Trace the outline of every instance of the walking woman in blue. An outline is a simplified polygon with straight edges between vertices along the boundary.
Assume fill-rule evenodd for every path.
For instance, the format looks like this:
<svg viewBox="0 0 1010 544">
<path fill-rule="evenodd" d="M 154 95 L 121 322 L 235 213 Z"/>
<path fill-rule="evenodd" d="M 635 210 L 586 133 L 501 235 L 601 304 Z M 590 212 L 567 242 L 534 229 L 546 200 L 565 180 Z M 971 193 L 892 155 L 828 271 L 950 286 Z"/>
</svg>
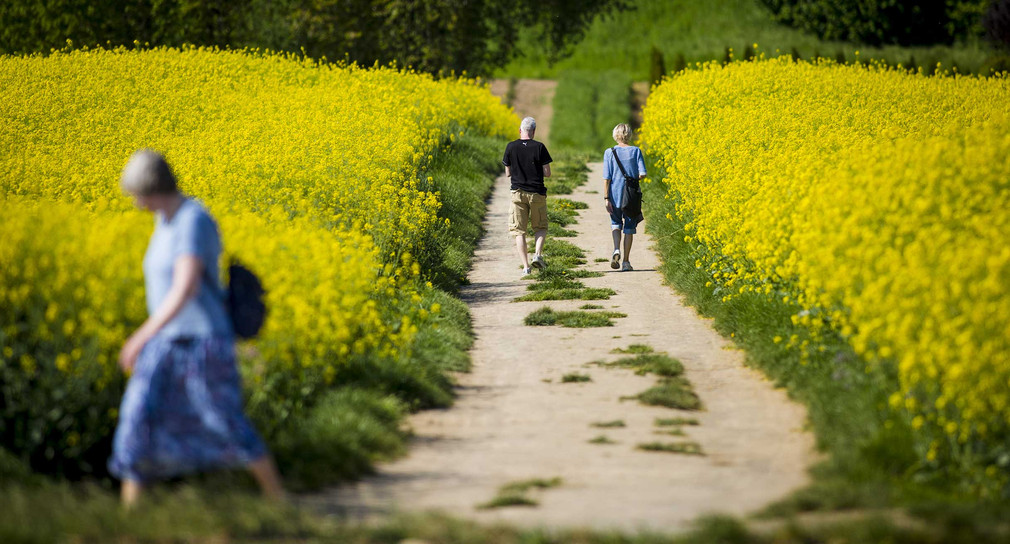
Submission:
<svg viewBox="0 0 1010 544">
<path fill-rule="evenodd" d="M 280 500 L 284 494 L 279 475 L 264 444 L 244 414 L 231 323 L 224 306 L 217 265 L 222 248 L 216 223 L 202 205 L 180 193 L 169 165 L 161 155 L 148 149 L 133 154 L 122 172 L 121 188 L 133 197 L 137 206 L 156 214 L 156 225 L 143 261 L 148 319 L 130 336 L 120 352 L 119 363 L 125 372 L 132 373 L 122 400 L 109 468 L 111 473 L 122 480 L 121 498 L 128 507 L 136 502 L 145 486 L 151 482 L 192 472 L 231 467 L 248 467 L 267 497 Z"/>
<path fill-rule="evenodd" d="M 640 210 L 630 211 L 629 203 L 625 201 L 625 172 L 629 178 L 640 180 L 646 177 L 644 157 L 640 149 L 629 144 L 633 132 L 627 123 L 620 123 L 613 130 L 612 135 L 617 145 L 605 151 L 603 175 L 605 186 L 606 211 L 610 214 L 614 249 L 611 259 L 611 268 L 626 271 L 633 270 L 630 260 L 630 254 L 637 225 L 644 219 Z M 622 263 L 621 242 L 622 231 L 624 236 Z"/>
</svg>

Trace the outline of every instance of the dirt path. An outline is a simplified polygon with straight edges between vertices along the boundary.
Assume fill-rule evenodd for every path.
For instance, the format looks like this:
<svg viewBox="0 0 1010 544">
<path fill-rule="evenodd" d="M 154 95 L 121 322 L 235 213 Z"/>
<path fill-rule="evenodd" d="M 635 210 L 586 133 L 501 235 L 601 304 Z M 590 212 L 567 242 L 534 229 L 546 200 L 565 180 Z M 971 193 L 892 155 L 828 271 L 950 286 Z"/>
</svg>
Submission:
<svg viewBox="0 0 1010 544">
<path fill-rule="evenodd" d="M 705 512 L 746 514 L 807 483 L 806 469 L 814 458 L 812 436 L 803 430 L 806 412 L 756 372 L 743 366 L 743 357 L 662 282 L 651 240 L 640 234 L 632 254 L 635 272 L 616 272 L 592 259 L 609 256 L 613 245 L 600 193 L 601 164 L 591 164 L 590 182 L 569 198 L 589 203 L 575 226 L 578 236 L 569 240 L 586 250 L 590 263 L 583 268 L 605 272 L 604 276 L 582 280 L 589 287 L 612 287 L 618 294 L 600 305 L 629 315 L 610 327 L 583 329 L 524 326 L 523 317 L 545 304 L 559 310 L 576 309 L 586 301 L 510 302 L 526 292 L 506 228 L 509 189 L 507 179 L 498 178 L 485 223 L 486 235 L 478 247 L 469 285 L 461 294 L 472 310 L 476 337 L 472 372 L 458 376 L 458 400 L 452 409 L 418 413 L 409 420 L 415 435 L 407 457 L 380 467 L 377 476 L 305 499 L 308 504 L 359 519 L 399 510 L 439 510 L 482 521 L 502 520 L 522 525 L 571 526 L 629 530 L 650 529 L 675 530 Z M 655 378 L 586 363 L 619 358 L 611 350 L 644 343 L 681 360 L 706 410 L 685 412 L 619 400 L 654 386 Z M 655 418 L 695 417 L 701 425 L 686 428 L 687 439 L 701 444 L 705 457 L 640 451 L 636 444 L 678 439 L 656 435 Z M 562 477 L 564 484 L 536 495 L 539 507 L 475 508 L 492 498 L 501 486 L 521 479 Z M 561 383 L 562 375 L 573 372 L 591 375 L 591 383 Z M 625 428 L 595 429 L 591 423 L 623 419 Z M 617 444 L 591 444 L 589 440 L 604 433 Z"/>
<path fill-rule="evenodd" d="M 536 139 L 550 144 L 550 127 L 553 115 L 552 103 L 557 82 L 552 80 L 520 79 L 515 82 L 514 94 L 511 105 L 516 113 L 520 118 L 528 116 L 534 117 L 537 122 Z M 503 79 L 498 79 L 491 82 L 491 92 L 505 101 L 509 88 L 509 80 Z"/>
</svg>

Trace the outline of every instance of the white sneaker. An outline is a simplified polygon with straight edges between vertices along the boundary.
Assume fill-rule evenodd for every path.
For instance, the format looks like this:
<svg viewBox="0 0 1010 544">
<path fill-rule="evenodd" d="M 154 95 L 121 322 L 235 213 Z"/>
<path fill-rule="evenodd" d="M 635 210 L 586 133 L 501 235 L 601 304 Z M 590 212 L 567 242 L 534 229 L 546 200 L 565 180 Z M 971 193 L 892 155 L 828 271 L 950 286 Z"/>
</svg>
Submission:
<svg viewBox="0 0 1010 544">
<path fill-rule="evenodd" d="M 521 278 L 524 278 L 529 275 L 532 274 L 532 268 L 528 267 L 527 267 L 523 269 L 523 272 Z"/>
<path fill-rule="evenodd" d="M 611 259 L 610 264 L 611 268 L 616 270 L 620 268 L 620 249 L 615 249 Z"/>
<path fill-rule="evenodd" d="M 539 269 L 544 269 L 547 267 L 547 263 L 541 255 L 536 255 L 531 263 L 532 267 Z"/>
<path fill-rule="evenodd" d="M 621 266 L 622 271 L 632 271 L 634 270 L 630 262 L 626 261 L 622 263 L 622 268 Z"/>
</svg>

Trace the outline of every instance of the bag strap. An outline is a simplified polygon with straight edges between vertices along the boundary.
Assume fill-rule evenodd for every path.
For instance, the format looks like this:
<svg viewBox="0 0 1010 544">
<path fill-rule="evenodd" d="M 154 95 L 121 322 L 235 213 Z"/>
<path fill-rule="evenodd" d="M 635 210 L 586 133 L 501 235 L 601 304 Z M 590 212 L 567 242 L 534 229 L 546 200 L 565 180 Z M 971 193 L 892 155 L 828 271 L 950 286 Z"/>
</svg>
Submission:
<svg viewBox="0 0 1010 544">
<path fill-rule="evenodd" d="M 629 178 L 629 177 L 616 151 L 619 146 L 615 146 L 612 148 L 612 152 L 614 159 L 622 173 L 625 178 Z"/>
</svg>

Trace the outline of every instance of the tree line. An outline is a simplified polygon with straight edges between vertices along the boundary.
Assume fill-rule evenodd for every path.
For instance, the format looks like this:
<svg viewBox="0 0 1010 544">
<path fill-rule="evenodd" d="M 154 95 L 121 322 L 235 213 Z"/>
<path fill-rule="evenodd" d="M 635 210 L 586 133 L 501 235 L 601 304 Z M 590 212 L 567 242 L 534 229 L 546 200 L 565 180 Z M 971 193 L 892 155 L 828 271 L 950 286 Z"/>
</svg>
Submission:
<svg viewBox="0 0 1010 544">
<path fill-rule="evenodd" d="M 537 29 L 537 37 L 546 43 L 553 61 L 563 57 L 580 38 L 595 15 L 626 7 L 623 0 L 513 0 L 509 3 L 486 0 L 113 0 L 98 2 L 88 0 L 6 0 L 0 3 L 0 53 L 23 54 L 63 48 L 69 39 L 76 46 L 149 44 L 175 46 L 189 44 L 226 47 L 256 47 L 281 51 L 303 51 L 312 57 L 354 61 L 364 65 L 394 63 L 433 73 L 462 72 L 484 76 L 516 55 L 519 29 L 529 26 Z"/>
</svg>

